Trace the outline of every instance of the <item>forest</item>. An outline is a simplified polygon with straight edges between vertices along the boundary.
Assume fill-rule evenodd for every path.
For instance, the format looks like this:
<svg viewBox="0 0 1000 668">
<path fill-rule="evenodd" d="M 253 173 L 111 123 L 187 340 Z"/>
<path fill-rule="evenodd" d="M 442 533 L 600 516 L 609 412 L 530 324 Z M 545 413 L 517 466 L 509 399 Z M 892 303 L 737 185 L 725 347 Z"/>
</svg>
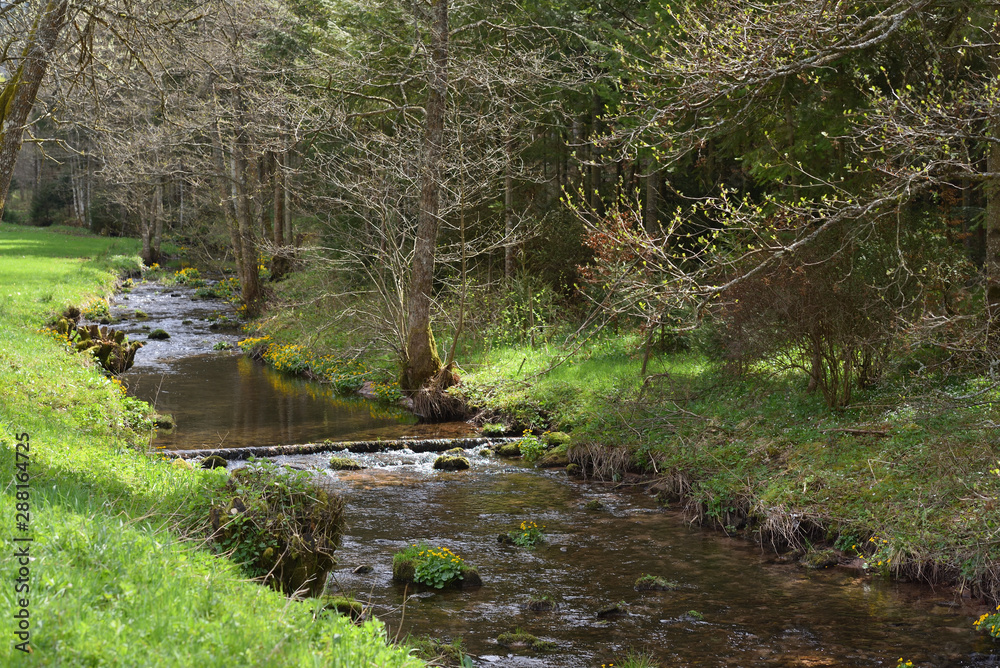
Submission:
<svg viewBox="0 0 1000 668">
<path fill-rule="evenodd" d="M 879 2 L 700 0 L 148 0 L 10 0 L 0 5 L 0 230 L 53 230 L 71 239 L 137 240 L 138 273 L 184 283 L 193 266 L 237 306 L 247 354 L 274 367 L 410 408 L 426 421 L 466 420 L 510 434 L 571 433 L 564 459 L 591 479 L 615 483 L 641 480 L 695 521 L 788 554 L 828 549 L 892 578 L 948 586 L 991 607 L 1000 601 L 1000 451 L 997 447 L 1000 333 L 1000 5 L 980 0 L 886 0 Z M 339 377 L 319 361 L 334 358 L 365 367 L 364 375 Z M 1000 612 L 976 624 L 1000 638 Z M 32 309 L 62 310 L 51 294 Z"/>
</svg>

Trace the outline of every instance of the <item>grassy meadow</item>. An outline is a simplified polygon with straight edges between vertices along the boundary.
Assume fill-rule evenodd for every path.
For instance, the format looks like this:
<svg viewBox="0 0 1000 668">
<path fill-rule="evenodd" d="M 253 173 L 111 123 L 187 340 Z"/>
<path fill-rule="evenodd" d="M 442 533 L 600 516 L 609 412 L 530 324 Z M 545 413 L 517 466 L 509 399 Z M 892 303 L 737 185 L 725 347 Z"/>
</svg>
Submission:
<svg viewBox="0 0 1000 668">
<path fill-rule="evenodd" d="M 121 271 L 139 269 L 137 241 L 80 236 L 3 224 L 0 228 L 0 469 L 4 483 L 0 501 L 2 605 L 8 620 L 0 654 L 0 665 L 77 666 L 418 666 L 424 663 L 387 644 L 385 628 L 376 620 L 355 627 L 347 617 L 315 613 L 310 601 L 294 601 L 247 579 L 230 560 L 212 554 L 204 543 L 208 504 L 225 481 L 224 472 L 182 469 L 145 454 L 149 436 L 148 406 L 123 395 L 118 385 L 104 376 L 89 358 L 71 353 L 44 326 L 69 304 L 83 306 L 106 297 Z M 16 649 L 11 618 L 25 596 L 30 617 L 30 655 Z M 29 591 L 14 594 L 20 565 L 14 555 L 15 538 L 30 536 Z M 18 471 L 14 448 L 21 433 L 30 437 L 29 464 Z M 16 486 L 16 474 L 27 468 L 30 477 L 27 500 Z M 27 502 L 28 532 L 22 531 L 14 519 Z"/>
</svg>

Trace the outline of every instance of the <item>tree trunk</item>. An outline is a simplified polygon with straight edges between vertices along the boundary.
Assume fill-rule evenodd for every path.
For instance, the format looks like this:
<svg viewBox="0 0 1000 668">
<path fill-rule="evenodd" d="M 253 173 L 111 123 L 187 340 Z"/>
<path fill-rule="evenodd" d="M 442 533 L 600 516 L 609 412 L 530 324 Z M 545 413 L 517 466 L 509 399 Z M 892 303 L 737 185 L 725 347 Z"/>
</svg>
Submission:
<svg viewBox="0 0 1000 668">
<path fill-rule="evenodd" d="M 513 280 L 516 270 L 516 248 L 514 240 L 513 184 L 513 139 L 508 136 L 505 143 L 505 154 L 504 195 L 504 212 L 505 234 L 504 242 L 505 246 L 504 267 L 504 275 L 508 285 Z"/>
<path fill-rule="evenodd" d="M 153 238 L 151 250 L 151 257 L 155 257 L 154 262 L 159 263 L 161 260 L 161 244 L 164 220 L 164 191 L 162 178 L 158 178 L 156 184 L 154 191 L 153 214 Z"/>
<path fill-rule="evenodd" d="M 987 342 L 992 352 L 1000 349 L 1000 296 L 1000 181 L 994 179 L 986 183 L 987 201 L 985 223 L 987 252 L 986 253 L 985 269 L 987 286 L 986 292 L 987 322 Z M 989 145 L 987 156 L 987 172 L 995 174 L 1000 172 L 1000 122 L 994 122 L 994 141 Z"/>
<path fill-rule="evenodd" d="M 24 130 L 42 80 L 48 67 L 50 55 L 65 23 L 68 0 L 50 0 L 40 9 L 22 54 L 22 59 L 17 69 L 0 91 L 0 219 L 2 216 L 16 160 L 22 144 Z"/>
<path fill-rule="evenodd" d="M 644 226 L 647 233 L 651 235 L 655 234 L 658 228 L 658 216 L 660 181 L 661 175 L 657 168 L 655 158 L 649 158 L 647 165 L 647 174 L 645 178 L 646 194 L 644 212 Z"/>
<path fill-rule="evenodd" d="M 414 253 L 408 300 L 408 320 L 407 345 L 401 383 L 402 390 L 413 392 L 421 387 L 442 368 L 431 328 L 430 313 L 439 211 L 440 180 L 448 81 L 448 41 L 449 35 L 448 12 L 448 0 L 433 0 L 431 38 L 432 59 L 426 107 L 422 168 L 420 180 L 421 188 Z"/>
<path fill-rule="evenodd" d="M 292 240 L 285 238 L 287 194 L 285 165 L 287 161 L 285 152 L 274 152 L 273 157 L 273 207 L 272 240 L 275 250 L 271 263 L 271 280 L 278 280 L 285 276 L 291 267 L 283 247 Z"/>
</svg>

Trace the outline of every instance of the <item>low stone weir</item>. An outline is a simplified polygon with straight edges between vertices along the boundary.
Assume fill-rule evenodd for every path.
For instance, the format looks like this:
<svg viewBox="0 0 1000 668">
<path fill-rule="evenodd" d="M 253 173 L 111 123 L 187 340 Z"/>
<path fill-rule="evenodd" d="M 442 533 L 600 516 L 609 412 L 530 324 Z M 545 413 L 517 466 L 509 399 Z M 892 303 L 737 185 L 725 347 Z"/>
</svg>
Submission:
<svg viewBox="0 0 1000 668">
<path fill-rule="evenodd" d="M 517 437 L 473 437 L 468 438 L 410 439 L 326 442 L 300 444 L 188 450 L 161 450 L 161 454 L 187 459 L 219 456 L 228 460 L 238 460 L 250 457 L 271 457 L 285 455 L 310 454 L 327 451 L 338 451 L 346 449 L 351 452 L 368 453 L 408 449 L 414 452 L 441 452 L 458 447 L 463 449 L 518 441 Z"/>
</svg>

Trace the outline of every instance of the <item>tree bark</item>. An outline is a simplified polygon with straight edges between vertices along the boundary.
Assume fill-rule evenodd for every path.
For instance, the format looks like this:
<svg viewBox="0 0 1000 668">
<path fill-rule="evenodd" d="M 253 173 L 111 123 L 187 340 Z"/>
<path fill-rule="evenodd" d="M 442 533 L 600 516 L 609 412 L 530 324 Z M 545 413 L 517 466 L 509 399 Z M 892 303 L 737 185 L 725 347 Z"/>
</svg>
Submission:
<svg viewBox="0 0 1000 668">
<path fill-rule="evenodd" d="M 439 224 L 439 204 L 444 127 L 447 97 L 449 57 L 448 52 L 449 27 L 448 16 L 448 0 L 433 0 L 432 7 L 431 45 L 432 57 L 426 106 L 420 198 L 408 302 L 407 344 L 401 386 L 404 391 L 415 392 L 441 370 L 441 363 L 431 328 L 430 313 L 437 236 Z"/>
<path fill-rule="evenodd" d="M 987 339 L 991 351 L 1000 350 L 1000 181 L 993 179 L 986 184 L 987 205 L 985 218 L 986 244 L 986 251 L 985 271 L 986 275 Z M 993 142 L 991 142 L 987 151 L 987 172 L 995 174 L 1000 172 L 1000 120 L 994 124 Z"/>
<path fill-rule="evenodd" d="M 504 252 L 504 276 L 509 286 L 516 272 L 516 246 L 514 240 L 513 184 L 513 139 L 508 136 L 505 142 L 504 202 L 504 219 L 505 225 Z"/>
<path fill-rule="evenodd" d="M 655 158 L 649 158 L 646 168 L 648 172 L 645 178 L 646 193 L 644 211 L 644 226 L 647 233 L 651 235 L 655 234 L 658 228 L 658 216 L 660 184 L 661 174 L 657 168 Z"/>
<path fill-rule="evenodd" d="M 23 135 L 29 115 L 34 105 L 40 85 L 48 67 L 50 55 L 66 21 L 68 0 L 49 0 L 41 8 L 22 54 L 21 64 L 0 91 L 0 217 L 2 217 L 15 163 L 23 141 Z"/>
</svg>

